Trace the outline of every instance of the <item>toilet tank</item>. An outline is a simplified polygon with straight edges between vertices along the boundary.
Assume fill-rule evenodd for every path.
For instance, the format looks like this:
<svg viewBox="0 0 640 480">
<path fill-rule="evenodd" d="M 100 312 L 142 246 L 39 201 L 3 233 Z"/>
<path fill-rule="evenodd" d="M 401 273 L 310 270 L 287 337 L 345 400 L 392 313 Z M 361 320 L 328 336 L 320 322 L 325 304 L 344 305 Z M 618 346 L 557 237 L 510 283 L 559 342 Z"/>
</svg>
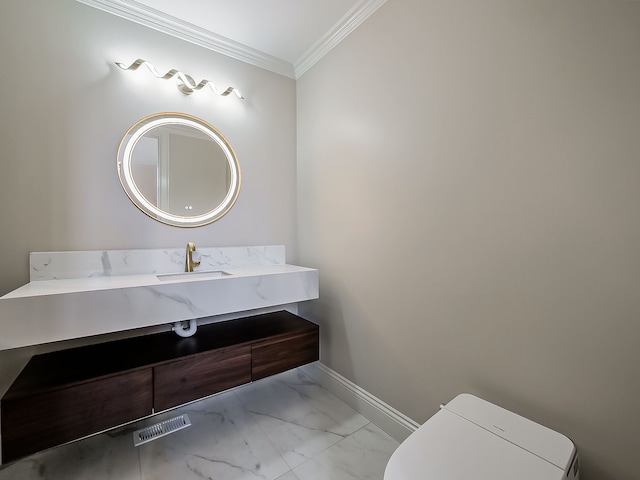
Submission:
<svg viewBox="0 0 640 480">
<path fill-rule="evenodd" d="M 579 480 L 579 463 L 577 451 L 572 441 L 565 436 L 550 429 L 470 394 L 459 394 L 405 440 L 392 456 L 385 471 L 384 480 L 464 480 L 469 479 L 500 480 Z"/>
</svg>

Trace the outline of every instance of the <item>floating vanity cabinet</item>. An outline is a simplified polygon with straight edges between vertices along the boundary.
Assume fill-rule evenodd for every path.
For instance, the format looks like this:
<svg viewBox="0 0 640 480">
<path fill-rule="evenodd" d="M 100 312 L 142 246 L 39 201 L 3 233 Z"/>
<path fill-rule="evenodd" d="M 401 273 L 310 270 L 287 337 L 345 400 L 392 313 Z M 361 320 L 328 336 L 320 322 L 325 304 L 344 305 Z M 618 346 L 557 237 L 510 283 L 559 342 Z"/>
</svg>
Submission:
<svg viewBox="0 0 640 480">
<path fill-rule="evenodd" d="M 35 452 L 106 430 L 277 373 L 317 360 L 319 356 L 319 326 L 286 311 L 282 311 L 222 322 L 203 324 L 214 319 L 200 319 L 201 324 L 193 337 L 183 338 L 168 332 L 103 343 L 33 356 L 1 400 L 2 463 L 7 463 Z"/>
</svg>

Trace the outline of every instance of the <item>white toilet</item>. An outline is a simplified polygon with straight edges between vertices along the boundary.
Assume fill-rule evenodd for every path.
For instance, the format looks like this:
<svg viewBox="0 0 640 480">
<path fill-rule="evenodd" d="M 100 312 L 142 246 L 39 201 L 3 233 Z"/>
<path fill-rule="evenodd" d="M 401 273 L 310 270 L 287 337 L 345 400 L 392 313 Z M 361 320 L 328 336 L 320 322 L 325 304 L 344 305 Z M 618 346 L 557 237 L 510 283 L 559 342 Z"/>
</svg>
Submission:
<svg viewBox="0 0 640 480">
<path fill-rule="evenodd" d="M 563 435 L 470 394 L 459 394 L 406 439 L 391 456 L 384 474 L 384 480 L 465 480 L 469 479 L 486 480 L 579 480 L 579 461 L 577 451 L 572 441 Z"/>
</svg>

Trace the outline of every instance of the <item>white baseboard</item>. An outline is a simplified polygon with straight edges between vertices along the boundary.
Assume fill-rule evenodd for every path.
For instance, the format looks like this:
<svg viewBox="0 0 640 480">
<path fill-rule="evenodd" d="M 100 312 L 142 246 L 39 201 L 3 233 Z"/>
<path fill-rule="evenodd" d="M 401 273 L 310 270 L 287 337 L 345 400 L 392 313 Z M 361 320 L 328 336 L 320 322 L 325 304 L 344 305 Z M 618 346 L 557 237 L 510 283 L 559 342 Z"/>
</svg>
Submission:
<svg viewBox="0 0 640 480">
<path fill-rule="evenodd" d="M 300 367 L 303 372 L 311 377 L 363 416 L 375 424 L 392 437 L 401 442 L 417 429 L 421 425 L 390 406 L 360 387 L 320 362 L 315 362 L 310 364 Z"/>
</svg>

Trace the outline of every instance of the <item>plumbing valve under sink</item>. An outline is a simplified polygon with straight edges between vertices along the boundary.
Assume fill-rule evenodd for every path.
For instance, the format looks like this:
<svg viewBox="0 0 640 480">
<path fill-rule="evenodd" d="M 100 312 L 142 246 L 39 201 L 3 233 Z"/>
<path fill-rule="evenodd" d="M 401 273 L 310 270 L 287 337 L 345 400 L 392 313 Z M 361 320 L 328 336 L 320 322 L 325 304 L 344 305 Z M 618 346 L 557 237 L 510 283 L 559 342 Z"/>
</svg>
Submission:
<svg viewBox="0 0 640 480">
<path fill-rule="evenodd" d="M 174 323 L 172 329 L 178 336 L 183 337 L 189 337 L 195 334 L 197 329 L 197 323 L 196 319 L 191 319 L 186 321 L 179 321 Z"/>
</svg>

